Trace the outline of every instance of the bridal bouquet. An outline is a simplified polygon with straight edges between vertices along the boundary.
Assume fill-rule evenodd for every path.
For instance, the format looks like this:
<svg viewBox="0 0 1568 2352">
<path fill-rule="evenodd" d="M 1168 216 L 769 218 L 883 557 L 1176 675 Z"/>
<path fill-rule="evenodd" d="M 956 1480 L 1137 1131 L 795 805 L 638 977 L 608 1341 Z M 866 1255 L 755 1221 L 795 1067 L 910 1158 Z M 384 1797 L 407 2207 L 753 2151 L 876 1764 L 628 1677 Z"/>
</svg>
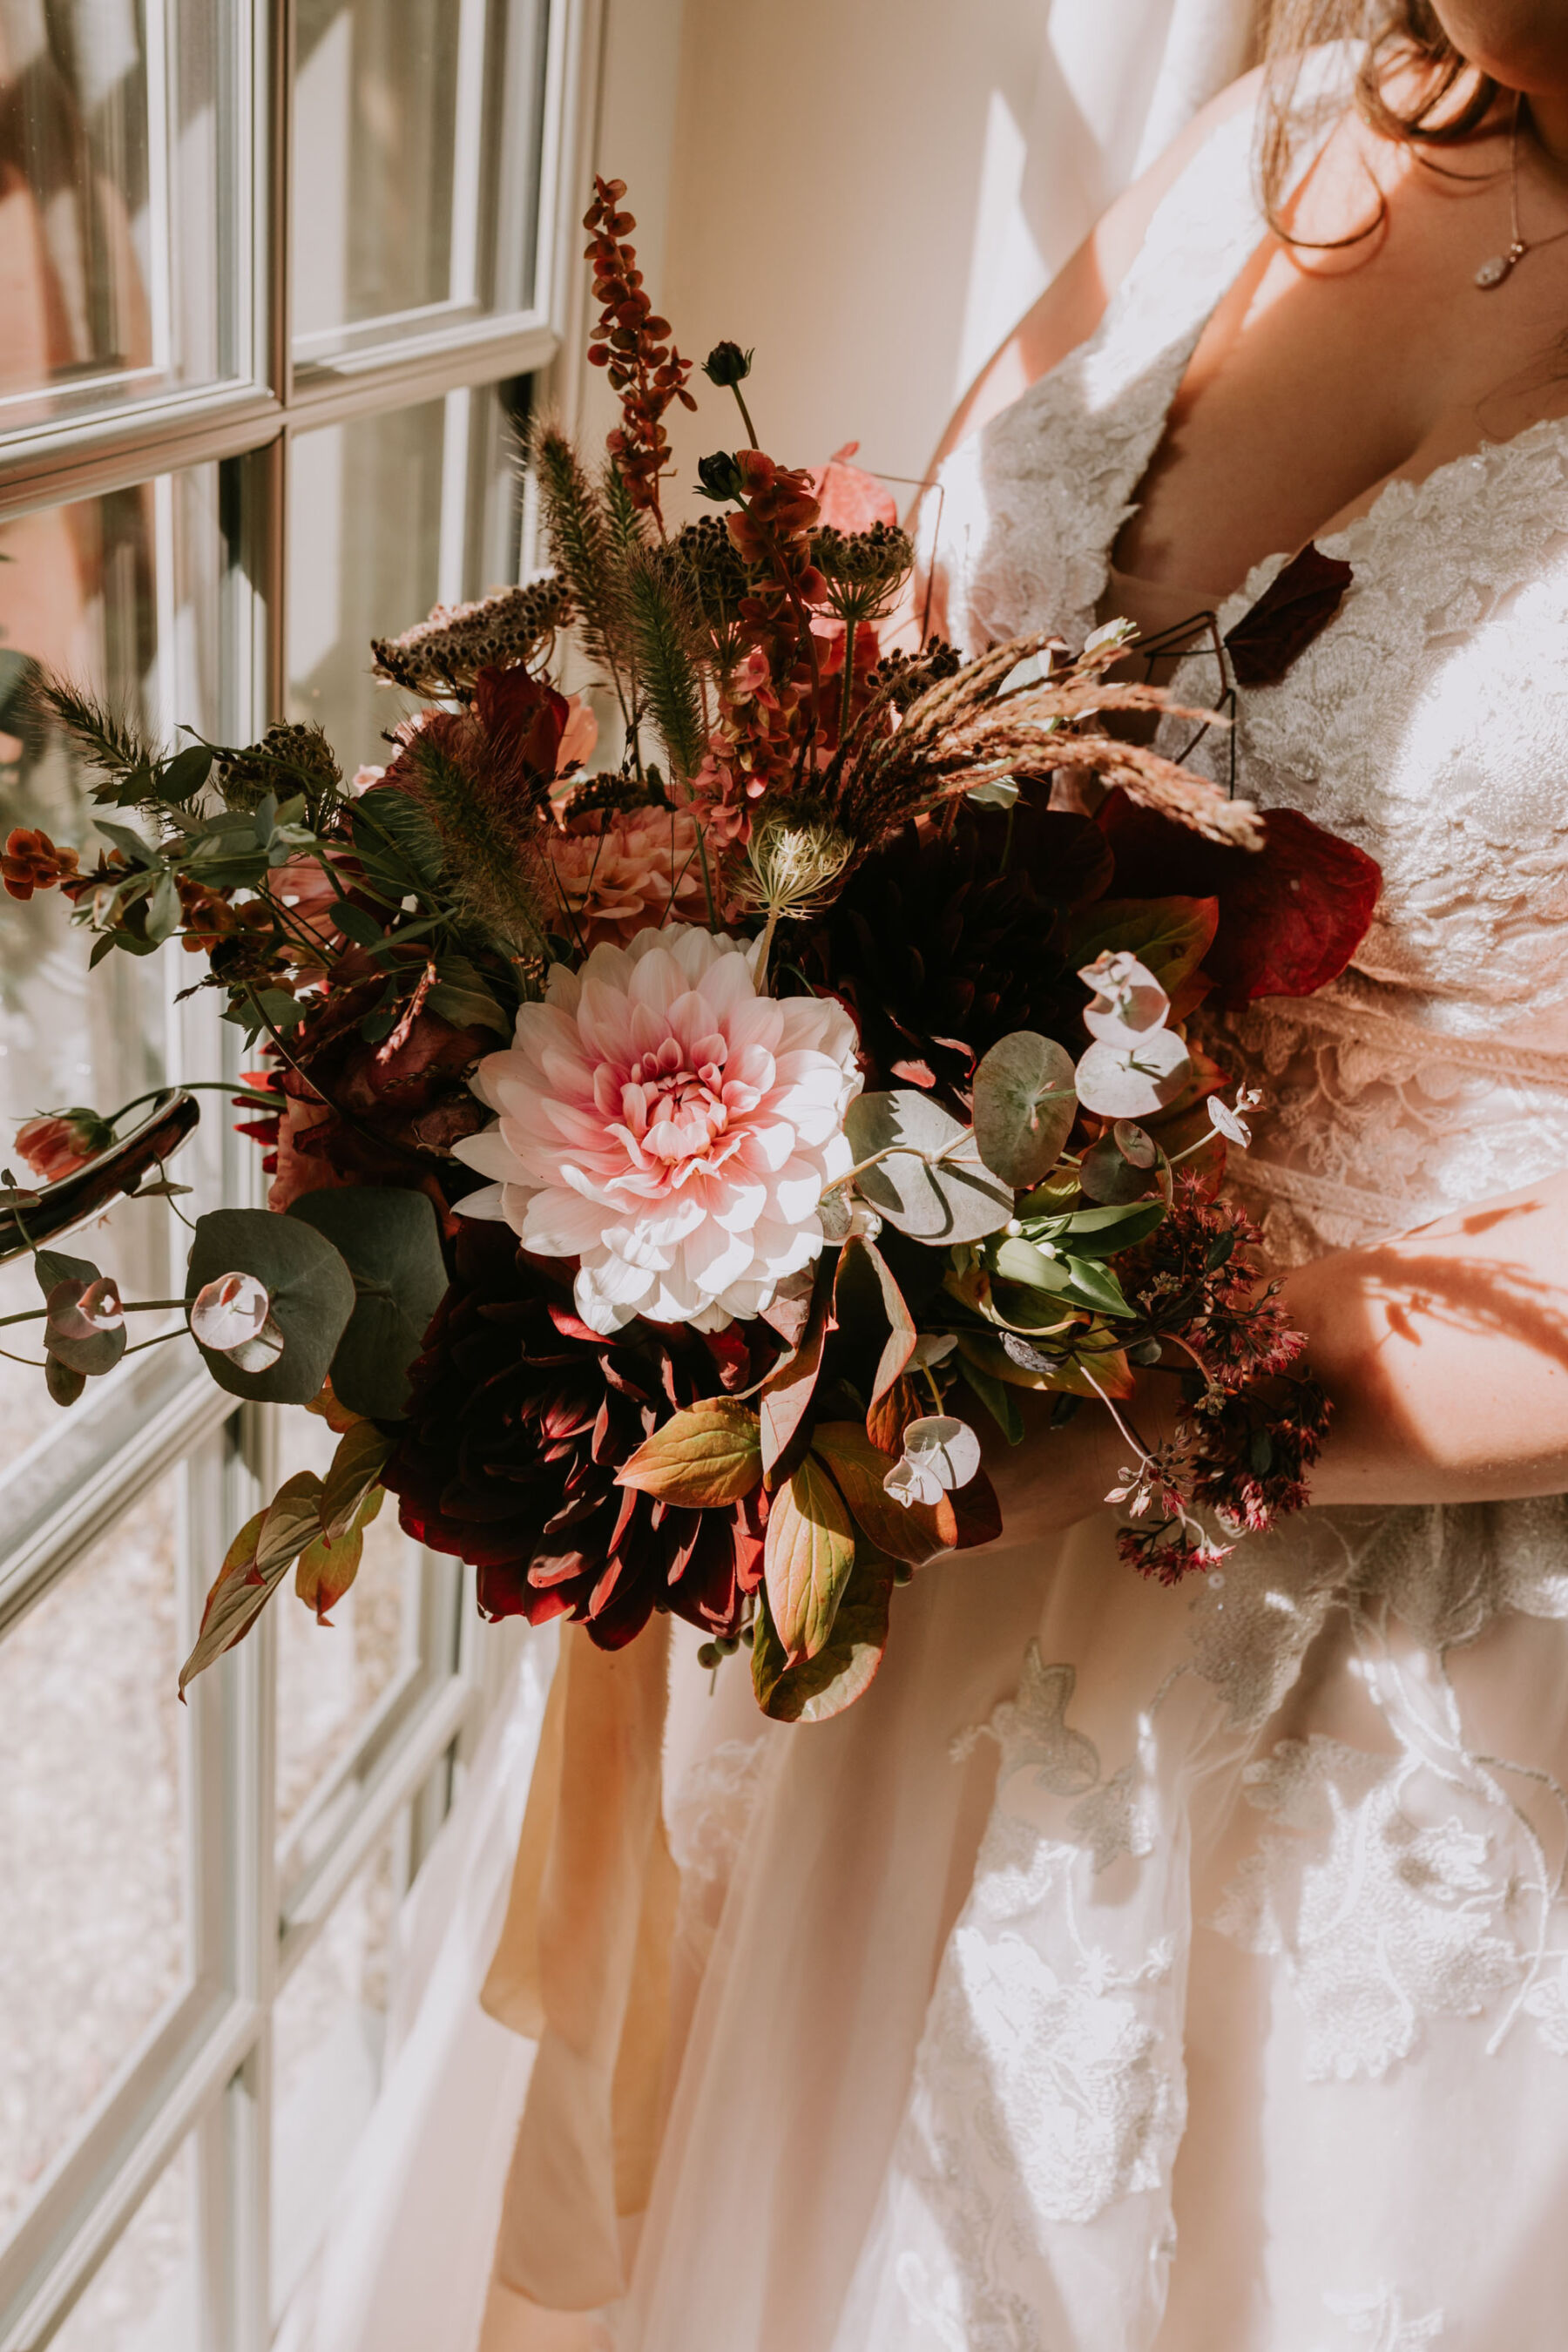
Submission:
<svg viewBox="0 0 1568 2352">
<path fill-rule="evenodd" d="M 1104 722 L 1166 698 L 1111 677 L 1131 633 L 1118 624 L 1075 650 L 1037 635 L 967 661 L 935 637 L 884 642 L 915 563 L 889 497 L 846 452 L 810 472 L 765 456 L 745 403 L 752 355 L 721 343 L 702 374 L 735 404 L 744 439 L 699 466 L 708 516 L 670 528 L 665 418 L 693 376 L 641 286 L 620 184 L 599 182 L 586 221 L 600 320 L 589 359 L 608 370 L 622 417 L 595 468 L 547 421 L 530 448 L 552 571 L 374 646 L 378 675 L 420 700 L 390 731 L 388 763 L 347 781 L 319 730 L 277 726 L 258 745 L 163 750 L 58 679 L 37 689 L 97 765 L 104 848 L 92 860 L 22 829 L 5 846 L 8 890 L 65 889 L 101 956 L 180 939 L 260 1055 L 244 1104 L 272 1181 L 268 1210 L 221 1210 L 195 1221 L 182 1320 L 216 1382 L 237 1396 L 308 1405 L 341 1433 L 329 1475 L 300 1474 L 238 1534 L 214 1587 L 182 1684 L 244 1634 L 286 1573 L 322 1617 L 353 1580 L 365 1522 L 390 1491 L 410 1535 L 474 1564 L 485 1612 L 574 1620 L 612 1648 L 669 1610 L 704 1629 L 709 1664 L 746 1644 L 761 1706 L 787 1719 L 829 1715 L 860 1694 L 882 1655 L 893 1590 L 931 1559 L 1002 1532 L 975 1424 L 1020 1440 L 1022 1392 L 1108 1404 L 1127 1438 L 1125 1555 L 1170 1581 L 1300 1503 L 1326 1410 L 1219 1177 L 1250 1108 L 1186 1031 L 1200 1001 L 1313 988 L 1342 969 L 1371 915 L 1377 869 L 1289 812 L 1264 817 Z M 120 1360 L 129 1312 L 110 1275 L 52 1244 L 115 1189 L 176 1191 L 162 1170 L 195 1111 L 178 1094 L 132 1126 L 79 1108 L 29 1121 L 16 1143 L 38 1186 L 6 1176 L 5 1241 L 36 1251 L 48 1386 L 63 1405 Z M 1126 1410 L 1136 1368 L 1160 1365 L 1183 1399 L 1173 1443 L 1149 1447 Z M 564 659 L 590 666 L 616 719 L 612 761 L 591 774 L 595 720 L 559 680 Z M 1078 772 L 1110 789 L 1097 819 L 1049 805 L 1053 780 Z M 1175 843 L 1189 887 L 1180 897 L 1131 887 Z"/>
</svg>

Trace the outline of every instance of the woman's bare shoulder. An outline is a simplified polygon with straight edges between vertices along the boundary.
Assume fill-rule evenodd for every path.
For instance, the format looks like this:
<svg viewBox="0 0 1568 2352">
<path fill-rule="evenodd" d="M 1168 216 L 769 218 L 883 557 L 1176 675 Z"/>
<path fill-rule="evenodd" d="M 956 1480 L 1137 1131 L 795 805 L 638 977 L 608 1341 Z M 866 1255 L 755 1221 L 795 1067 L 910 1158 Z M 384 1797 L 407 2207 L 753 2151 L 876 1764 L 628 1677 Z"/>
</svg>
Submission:
<svg viewBox="0 0 1568 2352">
<path fill-rule="evenodd" d="M 1094 332 L 1108 305 L 1135 259 L 1161 202 L 1217 130 L 1237 116 L 1256 109 L 1261 86 L 1261 69 L 1256 69 L 1233 83 L 1203 108 L 1165 151 L 1114 203 L 979 373 L 955 412 L 932 460 L 933 469 L 954 446 L 999 414 Z"/>
</svg>

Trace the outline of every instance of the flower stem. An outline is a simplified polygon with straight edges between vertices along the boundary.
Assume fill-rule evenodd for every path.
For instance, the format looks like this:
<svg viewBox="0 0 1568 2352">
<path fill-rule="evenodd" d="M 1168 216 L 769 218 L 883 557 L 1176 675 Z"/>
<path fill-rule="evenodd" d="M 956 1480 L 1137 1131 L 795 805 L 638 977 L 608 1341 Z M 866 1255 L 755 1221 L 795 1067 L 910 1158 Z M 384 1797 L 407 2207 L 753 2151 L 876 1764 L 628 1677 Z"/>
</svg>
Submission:
<svg viewBox="0 0 1568 2352">
<path fill-rule="evenodd" d="M 749 438 L 748 446 L 760 452 L 762 446 L 739 383 L 734 383 L 730 385 L 737 403 Z"/>
<path fill-rule="evenodd" d="M 855 645 L 857 625 L 852 617 L 845 617 L 844 678 L 839 714 L 839 743 L 843 743 L 847 739 L 850 724 L 853 699 Z"/>
</svg>

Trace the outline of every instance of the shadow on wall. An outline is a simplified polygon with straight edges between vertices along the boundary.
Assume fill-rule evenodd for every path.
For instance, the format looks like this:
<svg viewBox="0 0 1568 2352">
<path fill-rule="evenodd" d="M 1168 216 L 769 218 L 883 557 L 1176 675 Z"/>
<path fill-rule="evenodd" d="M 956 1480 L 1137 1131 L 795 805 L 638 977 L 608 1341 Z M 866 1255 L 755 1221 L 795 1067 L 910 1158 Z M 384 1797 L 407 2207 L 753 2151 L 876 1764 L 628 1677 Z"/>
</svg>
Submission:
<svg viewBox="0 0 1568 2352">
<path fill-rule="evenodd" d="M 790 462 L 816 462 L 858 435 L 864 462 L 890 476 L 919 476 L 962 389 L 1126 182 L 1248 60 L 1254 0 L 687 0 L 670 181 L 667 257 L 655 290 L 684 350 L 700 356 L 722 335 L 757 347 L 754 414 L 763 441 Z M 702 449 L 728 434 L 710 398 L 676 436 L 684 478 Z"/>
</svg>

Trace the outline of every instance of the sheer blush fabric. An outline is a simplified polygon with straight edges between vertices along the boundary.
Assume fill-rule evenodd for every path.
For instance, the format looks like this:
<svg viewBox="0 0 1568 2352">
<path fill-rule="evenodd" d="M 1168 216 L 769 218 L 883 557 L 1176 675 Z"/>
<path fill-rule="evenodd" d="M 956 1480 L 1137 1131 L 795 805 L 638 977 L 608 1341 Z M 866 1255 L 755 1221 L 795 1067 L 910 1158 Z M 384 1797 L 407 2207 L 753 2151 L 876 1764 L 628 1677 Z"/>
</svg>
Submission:
<svg viewBox="0 0 1568 2352">
<path fill-rule="evenodd" d="M 1148 1588 L 1115 1561 L 1109 1520 L 1088 1521 L 1059 1543 L 939 1562 L 899 1597 L 894 1642 L 878 1684 L 848 1717 L 803 1731 L 759 1724 L 736 1665 L 710 1697 L 687 1647 L 675 1654 L 665 1814 L 683 1885 L 672 1969 L 662 2128 L 647 2210 L 626 2235 L 627 2292 L 595 2315 L 547 2316 L 502 2285 L 492 2294 L 484 2352 L 1557 2352 L 1568 2279 L 1568 1513 L 1556 1500 L 1454 1509 L 1309 1513 L 1193 1589 Z M 1340 616 L 1279 685 L 1243 700 L 1241 789 L 1303 807 L 1378 855 L 1388 878 L 1380 921 L 1353 972 L 1325 1000 L 1257 1009 L 1222 1045 L 1263 1073 L 1272 1106 L 1241 1181 L 1285 1256 L 1390 1230 L 1568 1163 L 1562 775 L 1568 737 L 1568 428 L 1548 425 L 1383 497 L 1328 548 L 1356 573 Z M 1081 633 L 1106 585 L 1110 553 L 1205 317 L 1259 236 L 1243 121 L 1219 131 L 1172 193 L 1098 335 L 948 464 L 959 610 L 971 642 L 1043 624 Z M 376 2352 L 472 2352 L 469 2319 L 439 2335 L 376 2336 Z M 470 2181 L 495 2210 L 494 2134 L 477 2113 Z M 1274 558 L 1220 614 L 1227 628 L 1279 568 Z M 312 2352 L 360 2352 L 361 2337 L 317 2336 Z M 1504 1278 L 1495 1312 L 1527 1324 Z M 1196 663 L 1177 680 L 1184 699 L 1205 691 Z"/>
</svg>

